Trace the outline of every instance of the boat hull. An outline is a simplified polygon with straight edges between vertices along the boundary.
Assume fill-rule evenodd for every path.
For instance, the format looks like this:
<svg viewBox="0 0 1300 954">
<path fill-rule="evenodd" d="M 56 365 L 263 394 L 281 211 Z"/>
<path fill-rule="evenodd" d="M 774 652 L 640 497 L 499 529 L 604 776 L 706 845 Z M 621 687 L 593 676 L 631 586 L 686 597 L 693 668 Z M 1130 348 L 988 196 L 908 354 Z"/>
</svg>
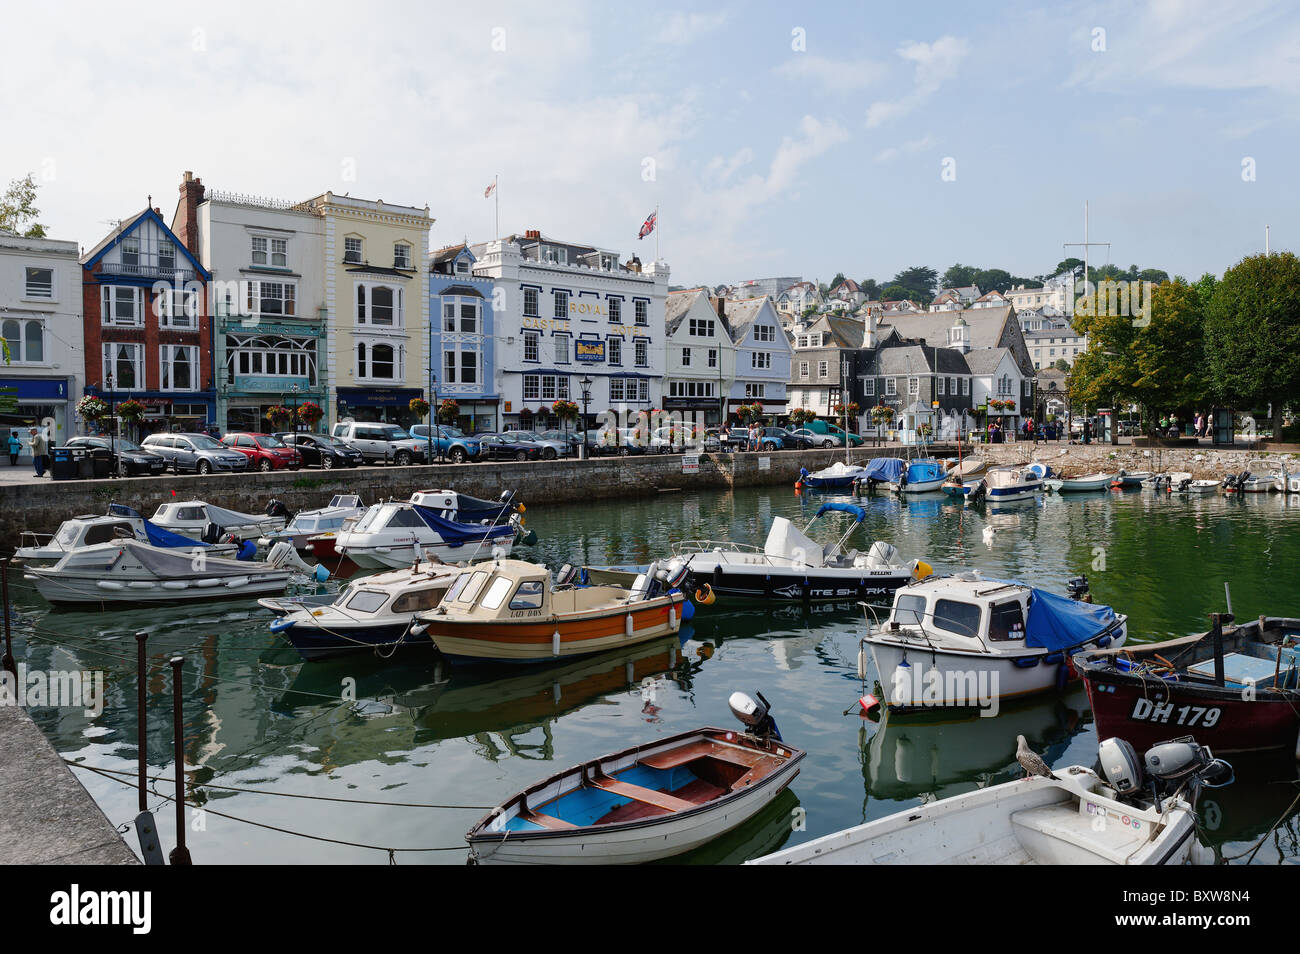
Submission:
<svg viewBox="0 0 1300 954">
<path fill-rule="evenodd" d="M 222 600 L 283 593 L 292 575 L 290 570 L 248 578 L 246 583 L 231 586 L 229 581 L 218 581 L 210 584 L 205 580 L 118 580 L 108 581 L 98 578 L 70 578 L 65 576 L 55 579 L 38 571 L 26 575 L 34 581 L 39 593 L 53 605 L 122 604 L 128 605 L 181 603 Z"/>
<path fill-rule="evenodd" d="M 839 601 L 852 599 L 888 602 L 896 590 L 913 579 L 910 570 L 884 574 L 871 570 L 816 568 L 795 571 L 769 567 L 744 568 L 719 564 L 697 568 L 693 558 L 686 585 L 692 593 L 707 584 L 717 596 L 789 602 Z"/>
<path fill-rule="evenodd" d="M 281 621 L 272 624 L 271 630 L 288 640 L 305 660 L 317 660 L 379 650 L 385 653 L 401 648 L 424 648 L 427 653 L 432 644 L 428 635 L 412 632 L 411 621 L 407 620 L 362 627 L 354 625 L 346 629 L 331 628 L 327 630 L 297 622 L 290 622 L 286 625 L 278 625 Z"/>
<path fill-rule="evenodd" d="M 503 536 L 498 538 L 484 541 L 482 546 L 465 544 L 453 547 L 443 543 L 413 543 L 371 546 L 341 544 L 336 541 L 335 550 L 339 556 L 345 556 L 362 569 L 398 569 L 411 566 L 419 558 L 435 557 L 443 562 L 452 563 L 470 559 L 477 549 L 478 557 L 485 557 L 495 549 L 499 549 L 508 556 L 513 546 L 513 536 Z M 319 559 L 320 554 L 313 550 Z"/>
</svg>

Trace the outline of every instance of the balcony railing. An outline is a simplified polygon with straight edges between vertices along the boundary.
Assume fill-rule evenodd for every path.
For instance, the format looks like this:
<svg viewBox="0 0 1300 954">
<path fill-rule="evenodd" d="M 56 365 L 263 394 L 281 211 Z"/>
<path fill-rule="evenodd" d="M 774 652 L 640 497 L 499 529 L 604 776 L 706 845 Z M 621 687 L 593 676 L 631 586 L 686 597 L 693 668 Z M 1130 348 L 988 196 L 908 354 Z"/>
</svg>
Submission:
<svg viewBox="0 0 1300 954">
<path fill-rule="evenodd" d="M 195 274 L 193 270 L 180 268 L 135 264 L 105 262 L 102 269 L 103 274 L 116 275 L 122 275 L 173 282 L 188 282 L 194 280 Z"/>
</svg>

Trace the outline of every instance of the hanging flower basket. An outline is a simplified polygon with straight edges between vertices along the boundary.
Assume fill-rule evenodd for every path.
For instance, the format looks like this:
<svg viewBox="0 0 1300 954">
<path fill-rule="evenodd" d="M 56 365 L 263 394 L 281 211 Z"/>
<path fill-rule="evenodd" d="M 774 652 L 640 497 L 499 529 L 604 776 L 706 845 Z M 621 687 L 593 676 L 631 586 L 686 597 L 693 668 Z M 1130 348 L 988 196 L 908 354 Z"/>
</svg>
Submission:
<svg viewBox="0 0 1300 954">
<path fill-rule="evenodd" d="M 811 409 L 803 408 L 794 408 L 789 415 L 789 422 L 796 428 L 801 427 L 816 418 L 816 414 Z"/>
<path fill-rule="evenodd" d="M 838 416 L 842 416 L 846 414 L 850 417 L 856 417 L 860 410 L 859 404 L 851 401 L 846 405 L 842 403 L 834 405 L 834 413 Z"/>
<path fill-rule="evenodd" d="M 429 402 L 421 398 L 417 397 L 410 400 L 408 406 L 411 413 L 417 418 L 422 419 L 429 413 L 430 407 Z"/>
<path fill-rule="evenodd" d="M 82 419 L 88 421 L 95 421 L 105 416 L 109 409 L 107 403 L 95 395 L 85 395 L 78 403 L 76 411 Z"/>
<path fill-rule="evenodd" d="M 135 421 L 140 419 L 145 413 L 145 406 L 140 402 L 134 399 L 129 399 L 120 403 L 116 407 L 116 411 L 119 417 L 125 421 Z"/>
<path fill-rule="evenodd" d="M 895 415 L 895 411 L 892 407 L 885 405 L 878 405 L 871 408 L 870 412 L 873 422 L 876 423 L 892 421 Z"/>
<path fill-rule="evenodd" d="M 459 405 L 455 400 L 449 399 L 445 399 L 439 405 L 437 415 L 440 422 L 446 424 L 454 423 L 459 415 Z"/>
<path fill-rule="evenodd" d="M 567 400 L 562 399 L 554 402 L 551 408 L 553 414 L 562 421 L 571 421 L 576 420 L 579 414 L 579 409 L 577 403 Z"/>
<path fill-rule="evenodd" d="M 933 434 L 933 427 L 929 422 L 924 422 L 918 428 L 918 433 L 922 436 L 928 438 Z"/>
<path fill-rule="evenodd" d="M 313 402 L 308 401 L 298 406 L 296 410 L 297 415 L 300 421 L 309 427 L 313 427 L 323 418 L 324 414 L 323 409 Z"/>
<path fill-rule="evenodd" d="M 281 428 L 287 426 L 293 418 L 293 412 L 290 408 L 280 405 L 276 405 L 269 408 L 264 416 L 267 421 L 271 423 L 274 427 Z"/>
</svg>

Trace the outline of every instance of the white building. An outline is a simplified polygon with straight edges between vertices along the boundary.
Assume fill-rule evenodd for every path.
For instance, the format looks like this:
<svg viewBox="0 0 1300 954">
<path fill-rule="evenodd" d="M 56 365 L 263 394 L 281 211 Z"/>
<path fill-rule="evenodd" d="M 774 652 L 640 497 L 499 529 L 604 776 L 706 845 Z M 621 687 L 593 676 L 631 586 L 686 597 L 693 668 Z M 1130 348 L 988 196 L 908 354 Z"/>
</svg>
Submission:
<svg viewBox="0 0 1300 954">
<path fill-rule="evenodd" d="M 666 411 L 691 415 L 693 420 L 712 427 L 725 421 L 725 395 L 729 394 L 735 377 L 735 351 L 727 324 L 717 313 L 717 303 L 726 300 L 712 298 L 706 288 L 669 293 L 665 304 L 666 354 L 662 407 Z"/>
<path fill-rule="evenodd" d="M 0 421 L 5 439 L 11 430 L 34 425 L 47 427 L 51 443 L 60 444 L 76 432 L 75 407 L 83 392 L 85 383 L 82 308 L 82 278 L 77 242 L 27 238 L 0 229 L 0 331 L 8 352 L 7 361 L 0 371 Z"/>
<path fill-rule="evenodd" d="M 739 405 L 759 403 L 772 419 L 787 413 L 787 383 L 790 377 L 793 349 L 771 300 L 765 297 L 740 301 L 723 302 L 723 316 L 731 336 L 734 353 L 735 378 L 728 397 L 728 413 L 733 414 Z"/>
<path fill-rule="evenodd" d="M 504 427 L 534 425 L 539 417 L 549 422 L 552 404 L 559 399 L 573 400 L 594 424 L 605 411 L 634 412 L 660 407 L 665 357 L 665 302 L 668 292 L 669 267 L 661 261 L 644 266 L 635 258 L 621 265 L 617 251 L 557 240 L 533 231 L 473 246 L 475 275 L 493 278 L 502 308 L 496 312 L 497 391 L 501 396 L 501 420 Z M 583 409 L 583 378 L 590 379 L 588 408 Z"/>
</svg>

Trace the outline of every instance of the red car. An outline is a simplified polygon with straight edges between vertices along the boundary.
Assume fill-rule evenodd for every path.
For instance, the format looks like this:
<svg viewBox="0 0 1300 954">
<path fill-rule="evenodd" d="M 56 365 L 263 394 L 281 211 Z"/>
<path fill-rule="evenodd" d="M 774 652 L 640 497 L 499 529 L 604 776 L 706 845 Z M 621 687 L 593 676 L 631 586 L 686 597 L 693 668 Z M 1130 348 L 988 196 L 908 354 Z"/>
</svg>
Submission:
<svg viewBox="0 0 1300 954">
<path fill-rule="evenodd" d="M 302 465 L 301 455 L 272 435 L 261 433 L 228 433 L 222 439 L 222 443 L 248 457 L 250 469 L 258 469 L 264 472 L 279 469 L 299 470 Z"/>
</svg>

